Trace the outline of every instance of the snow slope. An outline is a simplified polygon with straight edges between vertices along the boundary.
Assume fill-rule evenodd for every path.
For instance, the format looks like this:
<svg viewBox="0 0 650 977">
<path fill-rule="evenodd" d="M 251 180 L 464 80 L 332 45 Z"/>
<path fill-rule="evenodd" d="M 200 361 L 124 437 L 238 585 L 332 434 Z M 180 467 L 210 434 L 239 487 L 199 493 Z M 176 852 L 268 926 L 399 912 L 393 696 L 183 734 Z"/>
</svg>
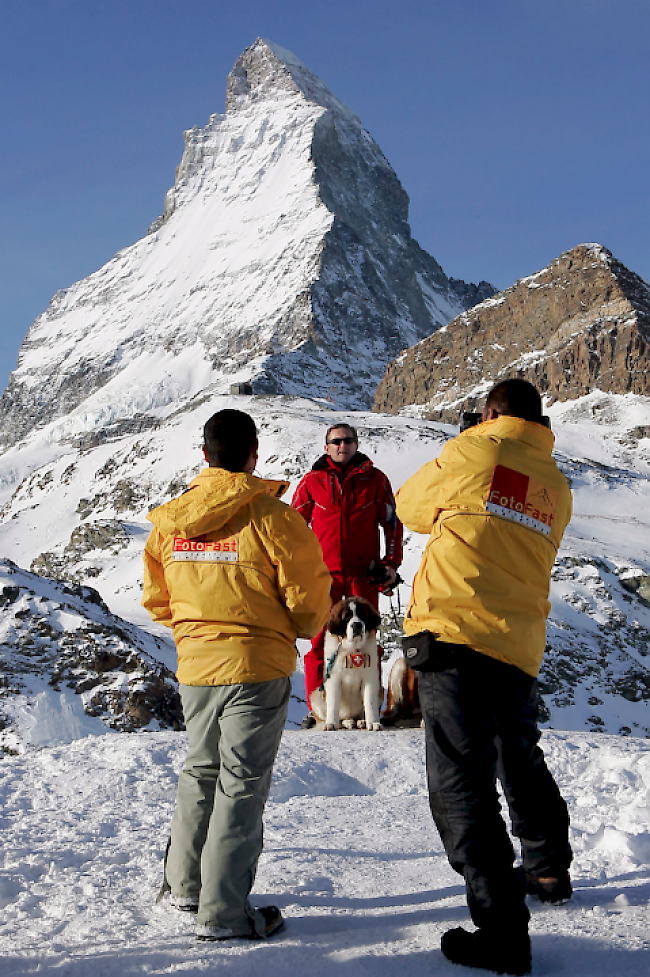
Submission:
<svg viewBox="0 0 650 977">
<path fill-rule="evenodd" d="M 188 916 L 153 903 L 161 880 L 161 865 L 185 743 L 185 734 L 157 733 L 95 737 L 5 760 L 0 764 L 3 851 L 0 857 L 0 951 L 6 976 L 56 974 L 126 977 L 130 975 L 226 973 L 234 977 L 332 974 L 382 977 L 461 973 L 439 953 L 440 935 L 448 927 L 469 923 L 462 884 L 447 864 L 427 807 L 422 732 L 418 730 L 379 733 L 284 733 L 266 816 L 266 842 L 253 894 L 254 902 L 279 904 L 287 919 L 286 930 L 267 943 L 196 944 Z M 551 732 L 542 737 L 547 757 L 570 806 L 576 895 L 565 907 L 545 907 L 532 903 L 533 974 L 579 977 L 640 977 L 649 973 L 650 841 L 647 818 L 650 795 L 650 743 L 635 738 Z"/>
<path fill-rule="evenodd" d="M 106 734 L 107 728 L 129 733 L 139 729 L 183 729 L 184 723 L 175 673 L 160 662 L 163 641 L 111 614 L 96 591 L 86 586 L 71 586 L 24 571 L 9 561 L 0 560 L 0 755 L 36 746 L 68 743 L 86 736 Z"/>
<path fill-rule="evenodd" d="M 5 501 L 0 528 L 0 554 L 45 575 L 94 586 L 114 613 L 152 632 L 160 639 L 156 655 L 170 668 L 175 668 L 175 654 L 167 629 L 155 629 L 140 606 L 143 546 L 149 528 L 145 512 L 181 491 L 204 463 L 200 449 L 202 425 L 212 412 L 227 406 L 248 410 L 255 417 L 260 433 L 259 474 L 289 479 L 292 490 L 322 450 L 325 429 L 335 421 L 350 420 L 359 428 L 361 447 L 390 478 L 395 490 L 421 465 L 436 456 L 456 428 L 413 418 L 358 412 L 340 413 L 318 402 L 288 397 L 227 397 L 208 390 L 191 402 L 160 413 L 157 425 L 135 434 L 103 438 L 81 445 L 65 436 L 65 422 L 56 421 L 0 456 L 0 501 Z M 552 581 L 547 653 L 541 676 L 546 710 L 544 723 L 555 728 L 649 735 L 650 726 L 650 448 L 650 401 L 642 396 L 593 394 L 574 402 L 553 405 L 549 411 L 556 436 L 556 457 L 574 487 L 574 514 L 559 553 Z M 406 533 L 401 600 L 405 607 L 425 539 Z M 300 703 L 296 701 L 291 723 L 300 719 Z M 295 695 L 302 696 L 300 677 L 294 683 Z M 382 611 L 390 618 L 389 602 L 383 600 Z M 395 648 L 394 637 L 383 644 Z"/>
</svg>

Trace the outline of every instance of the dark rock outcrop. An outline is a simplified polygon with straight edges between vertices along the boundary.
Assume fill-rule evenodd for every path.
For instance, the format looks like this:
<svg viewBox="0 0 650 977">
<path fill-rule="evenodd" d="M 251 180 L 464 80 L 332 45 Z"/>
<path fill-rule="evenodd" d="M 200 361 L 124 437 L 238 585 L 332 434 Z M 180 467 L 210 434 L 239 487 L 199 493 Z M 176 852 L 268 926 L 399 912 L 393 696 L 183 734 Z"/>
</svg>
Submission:
<svg viewBox="0 0 650 977">
<path fill-rule="evenodd" d="M 159 640 L 111 613 L 97 591 L 90 587 L 45 579 L 22 570 L 8 560 L 1 560 L 0 568 L 0 752 L 20 752 L 23 746 L 20 716 L 27 703 L 33 703 L 39 693 L 53 695 L 67 688 L 75 692 L 86 715 L 98 718 L 115 731 L 132 732 L 145 729 L 184 729 L 182 707 L 174 674 L 151 654 L 160 648 Z"/>
</svg>

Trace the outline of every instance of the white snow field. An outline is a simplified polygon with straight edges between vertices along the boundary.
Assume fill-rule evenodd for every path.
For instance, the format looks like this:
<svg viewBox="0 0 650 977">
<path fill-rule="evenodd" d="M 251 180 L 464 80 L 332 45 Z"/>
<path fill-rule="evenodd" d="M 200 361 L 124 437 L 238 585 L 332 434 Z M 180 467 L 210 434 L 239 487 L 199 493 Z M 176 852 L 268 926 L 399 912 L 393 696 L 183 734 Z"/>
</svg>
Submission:
<svg viewBox="0 0 650 977">
<path fill-rule="evenodd" d="M 192 917 L 155 903 L 178 771 L 184 758 L 185 734 L 105 734 L 3 760 L 0 766 L 3 853 L 0 870 L 0 972 L 7 975 L 56 974 L 113 977 L 146 974 L 225 973 L 232 977 L 341 974 L 348 977 L 463 973 L 443 958 L 438 945 L 444 929 L 468 922 L 462 881 L 448 866 L 430 817 L 424 786 L 423 733 L 419 730 L 401 730 L 382 734 L 285 731 L 266 814 L 266 841 L 253 894 L 254 902 L 279 904 L 288 921 L 284 931 L 264 943 L 239 940 L 210 944 L 195 941 Z M 532 904 L 533 973 L 582 977 L 649 974 L 650 833 L 647 824 L 650 795 L 650 743 L 639 738 L 546 731 L 543 739 L 546 755 L 569 803 L 572 819 L 574 901 L 560 908 Z"/>
</svg>

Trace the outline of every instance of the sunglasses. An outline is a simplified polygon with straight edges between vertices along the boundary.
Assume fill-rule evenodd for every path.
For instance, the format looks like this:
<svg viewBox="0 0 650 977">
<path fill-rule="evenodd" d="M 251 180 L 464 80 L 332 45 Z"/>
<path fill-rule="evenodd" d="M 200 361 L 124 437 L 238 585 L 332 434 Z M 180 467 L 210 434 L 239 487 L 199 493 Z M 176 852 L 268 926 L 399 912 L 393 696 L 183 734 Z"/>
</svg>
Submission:
<svg viewBox="0 0 650 977">
<path fill-rule="evenodd" d="M 342 444 L 355 444 L 357 440 L 353 437 L 348 436 L 348 437 L 329 439 L 331 440 L 326 443 L 338 446 Z"/>
</svg>

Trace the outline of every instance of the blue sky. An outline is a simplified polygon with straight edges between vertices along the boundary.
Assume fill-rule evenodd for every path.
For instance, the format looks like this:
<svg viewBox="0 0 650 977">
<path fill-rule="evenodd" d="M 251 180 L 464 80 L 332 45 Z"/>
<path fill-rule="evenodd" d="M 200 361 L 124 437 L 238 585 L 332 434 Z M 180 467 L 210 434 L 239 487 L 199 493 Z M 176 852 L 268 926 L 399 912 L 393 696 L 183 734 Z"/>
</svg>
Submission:
<svg viewBox="0 0 650 977">
<path fill-rule="evenodd" d="M 227 75 L 240 53 L 261 35 L 292 51 L 358 114 L 399 176 L 411 199 L 410 220 L 414 236 L 451 276 L 504 288 L 581 242 L 597 240 L 646 280 L 650 280 L 650 55 L 650 4 L 645 0 L 369 0 L 244 0 L 0 0 L 0 384 L 4 387 L 25 333 L 55 292 L 92 273 L 121 248 L 140 238 L 161 211 L 183 149 L 182 132 L 223 110 Z"/>
</svg>

